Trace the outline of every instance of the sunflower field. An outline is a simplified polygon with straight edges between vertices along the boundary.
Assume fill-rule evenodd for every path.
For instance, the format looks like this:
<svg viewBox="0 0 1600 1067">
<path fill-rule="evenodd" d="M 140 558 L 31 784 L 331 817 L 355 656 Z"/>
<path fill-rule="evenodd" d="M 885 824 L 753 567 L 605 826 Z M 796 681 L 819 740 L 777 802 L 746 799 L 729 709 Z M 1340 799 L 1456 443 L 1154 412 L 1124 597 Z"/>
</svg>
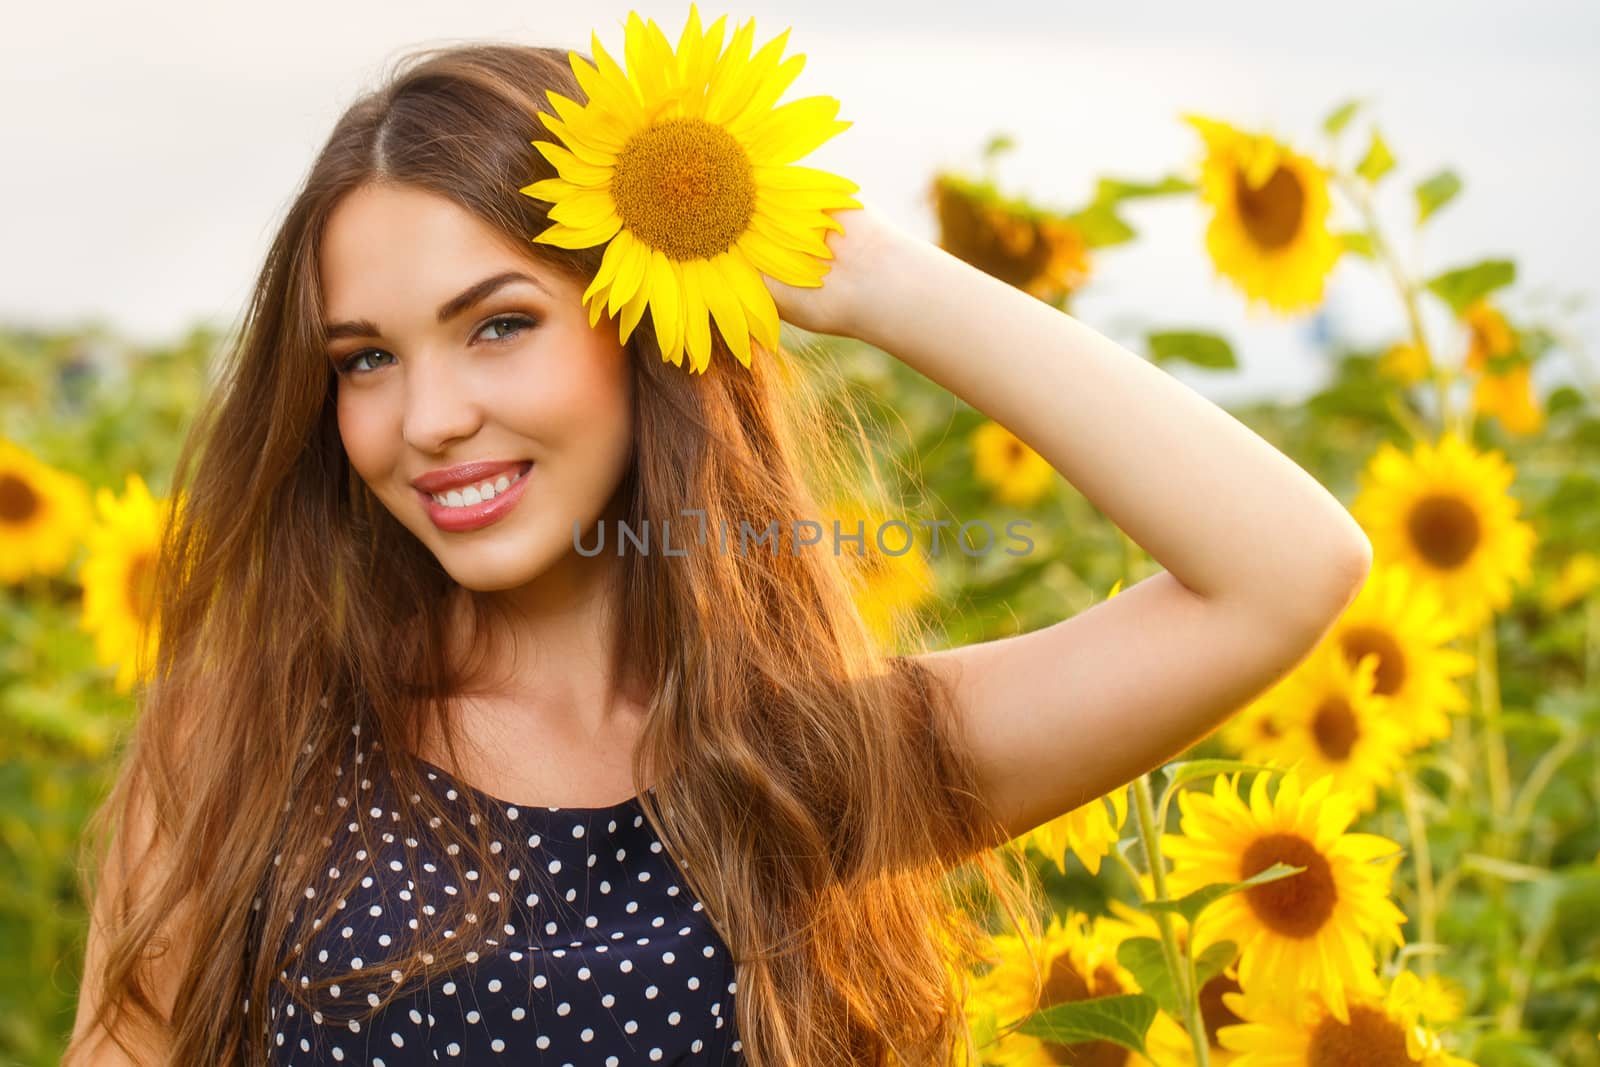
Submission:
<svg viewBox="0 0 1600 1067">
<path fill-rule="evenodd" d="M 1139 239 L 1133 220 L 1143 199 L 1192 197 L 1204 221 L 1192 247 L 1224 283 L 1218 292 L 1269 319 L 1317 313 L 1336 271 L 1371 272 L 1393 291 L 1394 336 L 1374 349 L 1325 338 L 1326 379 L 1310 398 L 1238 405 L 1232 412 L 1337 493 L 1369 535 L 1376 557 L 1366 585 L 1317 650 L 1180 759 L 1003 846 L 1037 877 L 1050 908 L 1035 973 L 1021 944 L 996 926 L 991 960 L 969 983 L 982 1065 L 1547 1067 L 1600 1064 L 1600 387 L 1559 307 L 1521 298 L 1513 259 L 1426 265 L 1404 251 L 1465 189 L 1454 171 L 1406 176 L 1368 109 L 1354 101 L 1334 108 L 1301 146 L 1212 117 L 1180 116 L 1194 136 L 1195 156 L 1150 179 L 1104 178 L 1077 208 L 1047 207 L 1000 191 L 990 171 L 931 175 L 926 203 L 942 248 L 1065 312 L 1096 279 L 1096 263 Z M 0 327 L 0 867 L 0 1061 L 54 1064 L 73 1021 L 86 918 L 76 887 L 79 832 L 103 793 L 134 708 L 135 666 L 158 638 L 148 579 L 178 444 L 207 387 L 222 337 L 201 329 L 171 347 L 139 348 L 100 328 L 58 333 Z M 954 645 L 1045 627 L 1155 573 L 1158 566 L 1019 439 L 884 353 L 849 338 L 811 337 L 803 345 L 829 357 L 833 399 L 864 416 L 876 464 L 895 473 L 887 498 L 853 505 L 864 517 L 1029 523 L 1030 553 L 914 550 L 860 568 L 860 608 L 886 645 L 921 627 Z M 1227 337 L 1181 324 L 1157 324 L 1125 343 L 1151 361 L 1229 375 L 1250 336 Z M 1532 371 L 1555 353 L 1568 356 L 1579 381 L 1539 392 Z M 1412 233 L 1386 232 L 1378 208 L 1386 200 L 1405 208 Z M 982 152 L 987 165 L 1012 142 L 996 135 Z"/>
</svg>

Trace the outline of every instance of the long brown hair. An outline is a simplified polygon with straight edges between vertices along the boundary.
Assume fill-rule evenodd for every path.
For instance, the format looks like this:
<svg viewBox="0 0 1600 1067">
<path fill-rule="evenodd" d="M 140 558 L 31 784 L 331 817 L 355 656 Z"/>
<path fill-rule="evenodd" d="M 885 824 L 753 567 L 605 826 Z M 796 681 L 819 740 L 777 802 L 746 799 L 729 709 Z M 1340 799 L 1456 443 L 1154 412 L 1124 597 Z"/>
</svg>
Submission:
<svg viewBox="0 0 1600 1067">
<path fill-rule="evenodd" d="M 462 845 L 458 871 L 488 863 L 488 821 L 439 806 L 411 753 L 429 726 L 456 752 L 446 701 L 465 677 L 448 657 L 442 607 L 455 585 L 434 556 L 379 503 L 347 463 L 335 418 L 336 381 L 323 354 L 317 252 L 322 227 L 339 199 L 366 182 L 398 183 L 444 196 L 523 246 L 535 260 L 587 283 L 604 248 L 566 251 L 528 241 L 548 225 L 544 205 L 517 190 L 555 172 L 533 148 L 548 89 L 584 101 L 563 49 L 474 43 L 412 52 L 338 121 L 272 242 L 242 324 L 178 458 L 158 570 L 160 643 L 113 790 L 91 823 L 83 892 L 92 901 L 111 833 L 148 799 L 147 893 L 121 892 L 108 910 L 98 1009 L 114 1036 L 136 1018 L 159 1019 L 144 967 L 163 948 L 162 921 L 182 908 L 198 951 L 185 963 L 166 1030 L 173 1064 L 265 1063 L 268 1001 L 345 984 L 344 1009 L 366 1004 L 367 982 L 383 1002 L 460 963 L 473 946 L 453 929 L 498 929 L 509 905 L 486 881 L 456 878 L 463 891 L 387 958 L 355 972 L 298 982 L 304 934 L 372 867 L 334 783 L 385 774 L 408 825 L 439 819 Z M 644 811 L 730 950 L 737 968 L 737 1030 L 751 1064 L 933 1064 L 971 1051 L 964 980 L 989 943 L 981 916 L 1001 910 L 1037 933 L 1033 877 L 1006 854 L 958 735 L 946 690 L 924 666 L 878 648 L 853 602 L 848 565 L 830 551 L 791 551 L 628 555 L 618 569 L 618 663 L 648 683 L 651 701 L 632 767 Z M 823 399 L 821 372 L 780 365 L 789 353 L 760 353 L 746 370 L 716 335 L 711 372 L 699 376 L 664 361 L 647 317 L 630 337 L 637 443 L 617 499 L 634 530 L 702 508 L 709 526 L 821 515 L 864 464 L 835 443 L 862 427 Z M 330 866 L 341 876 L 313 906 L 296 893 Z M 176 861 L 149 868 L 155 848 Z M 926 648 L 922 629 L 901 634 Z"/>
</svg>

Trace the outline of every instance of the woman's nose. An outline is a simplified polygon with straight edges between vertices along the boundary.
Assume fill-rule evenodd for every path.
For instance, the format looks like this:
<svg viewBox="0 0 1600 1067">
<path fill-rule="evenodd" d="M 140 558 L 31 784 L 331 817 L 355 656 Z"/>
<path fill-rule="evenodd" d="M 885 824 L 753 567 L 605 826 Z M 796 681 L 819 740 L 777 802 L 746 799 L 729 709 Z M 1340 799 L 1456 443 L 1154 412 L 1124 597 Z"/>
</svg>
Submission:
<svg viewBox="0 0 1600 1067">
<path fill-rule="evenodd" d="M 453 439 L 472 436 L 482 419 L 478 400 L 470 386 L 447 355 L 413 359 L 407 370 L 405 384 L 404 435 L 408 443 L 421 452 L 440 452 Z"/>
</svg>

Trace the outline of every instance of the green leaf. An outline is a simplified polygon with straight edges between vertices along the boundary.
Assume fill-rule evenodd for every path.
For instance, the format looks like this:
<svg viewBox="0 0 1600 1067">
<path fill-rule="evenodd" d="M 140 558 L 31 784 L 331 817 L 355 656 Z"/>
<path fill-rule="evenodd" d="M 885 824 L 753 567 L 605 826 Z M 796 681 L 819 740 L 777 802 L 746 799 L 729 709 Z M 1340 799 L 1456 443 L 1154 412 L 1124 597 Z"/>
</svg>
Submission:
<svg viewBox="0 0 1600 1067">
<path fill-rule="evenodd" d="M 1099 178 L 1092 202 L 1098 204 L 1114 204 L 1124 200 L 1193 192 L 1197 188 L 1193 182 L 1175 175 L 1170 175 L 1155 183 L 1128 181 L 1110 178 Z"/>
<path fill-rule="evenodd" d="M 1487 1034 L 1480 1037 L 1472 1052 L 1471 1060 L 1480 1067 L 1561 1067 L 1561 1061 L 1532 1045 L 1525 1044 L 1519 1039 L 1508 1035 Z"/>
<path fill-rule="evenodd" d="M 1203 988 L 1208 981 L 1220 974 L 1235 961 L 1238 955 L 1238 945 L 1229 939 L 1212 943 L 1195 961 L 1197 987 Z"/>
<path fill-rule="evenodd" d="M 1481 262 L 1442 273 L 1425 282 L 1426 288 L 1440 298 L 1459 316 L 1474 302 L 1492 291 L 1514 283 L 1516 276 L 1515 261 L 1500 259 L 1480 261 Z"/>
<path fill-rule="evenodd" d="M 1371 234 L 1365 231 L 1348 231 L 1336 235 L 1344 250 L 1361 256 L 1368 259 L 1374 259 L 1376 255 L 1376 250 Z"/>
<path fill-rule="evenodd" d="M 1021 1033 L 1055 1043 L 1067 1044 L 1107 1040 L 1145 1055 L 1144 1036 L 1159 1009 L 1154 999 L 1141 993 L 1084 1000 L 1054 1005 L 1029 1017 L 1019 1028 Z"/>
<path fill-rule="evenodd" d="M 1118 962 L 1132 974 L 1140 990 L 1155 999 L 1161 1009 L 1175 1018 L 1182 1018 L 1182 1007 L 1176 984 L 1166 962 L 1161 941 L 1148 937 L 1128 937 L 1121 942 L 1117 951 Z"/>
<path fill-rule="evenodd" d="M 1452 171 L 1446 170 L 1437 173 L 1419 183 L 1414 190 L 1418 206 L 1417 224 L 1421 225 L 1433 214 L 1453 200 L 1460 193 L 1462 186 L 1461 178 Z"/>
<path fill-rule="evenodd" d="M 1372 140 L 1365 156 L 1357 166 L 1356 173 L 1374 185 L 1395 166 L 1395 160 L 1378 130 L 1374 128 L 1372 132 Z"/>
<path fill-rule="evenodd" d="M 1326 116 L 1323 121 L 1323 128 L 1330 136 L 1337 136 L 1346 126 L 1351 119 L 1364 104 L 1359 98 L 1352 98 L 1342 103 Z"/>
<path fill-rule="evenodd" d="M 1163 791 L 1170 791 L 1178 786 L 1193 780 L 1234 772 L 1267 772 L 1271 774 L 1281 773 L 1285 769 L 1281 766 L 1260 764 L 1231 759 L 1216 758 L 1167 763 L 1162 769 L 1168 779 Z"/>
<path fill-rule="evenodd" d="M 1219 335 L 1195 331 L 1170 331 L 1149 334 L 1147 341 L 1153 361 L 1160 364 L 1173 360 L 1182 360 L 1204 368 L 1229 370 L 1237 368 L 1237 360 L 1231 345 Z"/>
<path fill-rule="evenodd" d="M 1278 862 L 1244 881 L 1231 883 L 1213 883 L 1202 887 L 1176 900 L 1154 900 L 1142 902 L 1141 906 L 1147 911 L 1167 911 L 1181 915 L 1192 925 L 1197 917 L 1211 904 L 1217 900 L 1242 890 L 1300 873 L 1306 869 Z"/>
<path fill-rule="evenodd" d="M 982 151 L 982 155 L 985 161 L 991 161 L 1002 153 L 1013 149 L 1016 144 L 1014 138 L 1006 134 L 995 134 L 987 141 Z"/>
<path fill-rule="evenodd" d="M 1127 222 L 1117 215 L 1114 202 L 1096 202 L 1075 213 L 1068 215 L 1067 219 L 1077 227 L 1087 246 L 1091 248 L 1099 248 L 1124 243 L 1133 240 L 1138 234 Z"/>
</svg>

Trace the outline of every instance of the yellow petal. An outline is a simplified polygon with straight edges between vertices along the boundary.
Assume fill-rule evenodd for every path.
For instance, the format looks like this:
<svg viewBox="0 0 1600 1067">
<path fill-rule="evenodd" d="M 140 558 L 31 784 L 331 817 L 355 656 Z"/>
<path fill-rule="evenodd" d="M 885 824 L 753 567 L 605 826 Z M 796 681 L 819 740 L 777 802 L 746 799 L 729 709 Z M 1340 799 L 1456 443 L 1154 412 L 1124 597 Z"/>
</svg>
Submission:
<svg viewBox="0 0 1600 1067">
<path fill-rule="evenodd" d="M 640 285 L 632 297 L 623 307 L 620 320 L 620 341 L 625 344 L 640 320 L 651 296 L 649 285 Z"/>
<path fill-rule="evenodd" d="M 598 188 L 610 185 L 612 173 L 611 167 L 599 167 L 583 162 L 564 147 L 549 141 L 534 141 L 533 145 L 558 171 L 559 176 L 568 181 L 581 186 Z"/>
<path fill-rule="evenodd" d="M 748 225 L 749 229 L 783 247 L 796 251 L 804 252 L 826 259 L 832 258 L 832 251 L 827 247 L 824 237 L 815 231 L 796 226 L 784 219 L 759 212 L 751 216 Z"/>
<path fill-rule="evenodd" d="M 582 301 L 586 303 L 597 294 L 601 294 L 612 281 L 629 242 L 619 239 L 608 243 L 600 265 L 582 297 Z"/>
<path fill-rule="evenodd" d="M 733 78 L 748 63 L 755 26 L 752 18 L 737 29 L 726 50 L 719 59 L 709 75 L 705 92 L 706 114 L 709 118 L 711 101 L 725 91 L 722 86 Z"/>
<path fill-rule="evenodd" d="M 651 292 L 651 312 L 659 343 L 664 355 L 670 357 L 675 352 L 681 352 L 682 338 L 682 306 L 681 281 L 670 260 L 659 250 L 652 250 L 652 263 L 649 283 Z"/>
<path fill-rule="evenodd" d="M 691 371 L 695 373 L 703 373 L 709 364 L 711 345 L 709 321 L 709 310 L 704 299 L 698 270 L 694 269 L 694 261 L 679 264 L 680 275 L 683 283 L 685 343 L 690 357 Z"/>
<path fill-rule="evenodd" d="M 848 196 L 860 191 L 860 187 L 854 182 L 824 170 L 799 165 L 753 166 L 753 175 L 758 187 L 775 190 L 814 192 L 831 192 Z"/>
<path fill-rule="evenodd" d="M 581 229 L 576 229 L 554 222 L 551 226 L 532 239 L 535 243 L 548 244 L 571 250 L 587 248 L 600 244 L 610 239 L 617 230 L 603 225 Z M 620 227 L 620 218 L 617 222 Z"/>
<path fill-rule="evenodd" d="M 778 346 L 780 323 L 779 314 L 772 296 L 760 274 L 736 251 L 717 257 L 713 262 L 721 274 L 729 290 L 734 293 L 745 310 L 749 330 L 767 351 L 775 352 Z"/>
<path fill-rule="evenodd" d="M 629 76 L 638 83 L 641 97 L 645 101 L 657 100 L 670 92 L 668 81 L 672 69 L 659 63 L 658 57 L 652 54 L 648 32 L 643 20 L 636 11 L 630 11 L 627 17 L 625 30 L 624 53 Z"/>
<path fill-rule="evenodd" d="M 772 78 L 790 31 L 786 28 L 778 37 L 769 42 L 745 65 L 719 80 L 712 86 L 707 98 L 707 117 L 709 121 L 721 125 L 739 116 L 750 102 L 752 96 L 767 78 Z"/>
<path fill-rule="evenodd" d="M 617 269 L 617 273 L 607 297 L 607 313 L 613 315 L 631 298 L 643 279 L 645 268 L 649 260 L 649 249 L 635 240 L 629 239 Z"/>
<path fill-rule="evenodd" d="M 743 140 L 751 159 L 756 162 L 771 165 L 791 163 L 807 154 L 834 136 L 850 128 L 852 123 L 823 117 L 836 113 L 839 102 L 827 97 L 813 97 L 792 102 L 771 113 L 771 118 L 752 130 Z M 803 106 L 802 110 L 786 113 L 785 109 Z"/>
<path fill-rule="evenodd" d="M 640 108 L 642 103 L 639 93 L 639 89 L 604 48 L 596 31 L 591 30 L 591 53 L 596 63 L 598 72 L 609 89 L 624 100 L 635 109 Z"/>
<path fill-rule="evenodd" d="M 631 126 L 643 123 L 644 115 L 631 88 L 624 92 L 612 86 L 601 73 L 574 51 L 569 53 L 569 61 L 575 76 L 587 98 L 587 108 L 611 113 Z"/>
<path fill-rule="evenodd" d="M 583 135 L 576 132 L 560 119 L 541 113 L 540 117 L 546 127 L 558 136 L 564 144 L 577 158 L 591 165 L 609 167 L 616 163 L 616 152 L 606 150 L 592 143 Z"/>
<path fill-rule="evenodd" d="M 523 187 L 518 191 L 533 198 L 552 202 L 559 201 L 584 191 L 583 187 L 577 186 L 560 178 L 546 178 Z"/>
<path fill-rule="evenodd" d="M 791 250 L 752 230 L 747 230 L 736 240 L 736 246 L 756 268 L 778 280 L 793 285 L 804 285 L 803 279 L 820 277 L 817 266 L 803 254 Z"/>
<path fill-rule="evenodd" d="M 755 88 L 751 97 L 737 116 L 728 123 L 728 128 L 734 136 L 739 137 L 769 112 L 783 91 L 792 83 L 804 67 L 806 57 L 802 54 L 797 54 L 785 60 Z"/>
<path fill-rule="evenodd" d="M 608 223 L 615 215 L 614 205 L 609 194 L 604 192 L 586 192 L 556 204 L 548 213 L 552 220 L 580 229 Z"/>
<path fill-rule="evenodd" d="M 720 271 L 713 261 L 695 261 L 689 268 L 701 271 L 702 292 L 721 333 L 730 348 L 743 365 L 750 366 L 749 329 L 740 301 L 726 285 Z"/>
</svg>

